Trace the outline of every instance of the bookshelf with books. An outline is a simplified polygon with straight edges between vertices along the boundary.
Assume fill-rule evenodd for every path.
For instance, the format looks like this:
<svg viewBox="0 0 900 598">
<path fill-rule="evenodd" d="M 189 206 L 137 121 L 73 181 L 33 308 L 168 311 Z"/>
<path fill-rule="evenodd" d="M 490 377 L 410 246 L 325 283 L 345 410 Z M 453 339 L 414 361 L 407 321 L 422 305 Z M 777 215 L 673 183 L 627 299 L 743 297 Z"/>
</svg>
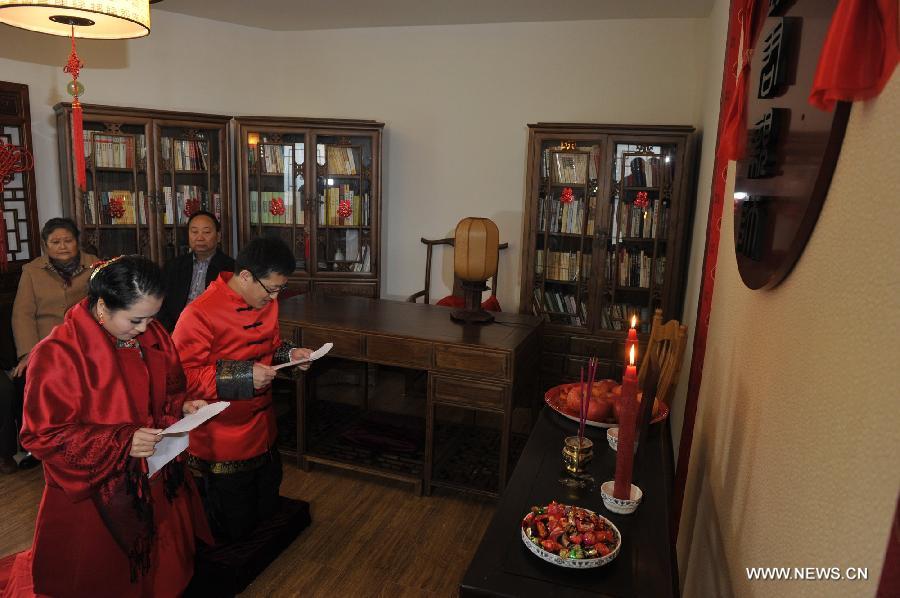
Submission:
<svg viewBox="0 0 900 598">
<path fill-rule="evenodd" d="M 381 135 L 383 124 L 372 121 L 290 118 L 238 117 L 236 121 L 239 141 L 238 198 L 239 244 L 245 243 L 255 236 L 270 235 L 282 238 L 292 247 L 297 258 L 297 269 L 291 281 L 291 291 L 379 297 L 379 286 Z"/>
<path fill-rule="evenodd" d="M 193 211 L 204 209 L 218 214 L 222 225 L 222 246 L 227 253 L 230 249 L 228 139 L 228 123 L 231 117 L 108 106 L 83 105 L 84 148 L 86 168 L 86 188 L 83 192 L 76 186 L 71 131 L 71 104 L 57 104 L 56 108 L 64 214 L 74 219 L 81 230 L 83 247 L 103 258 L 129 253 L 138 253 L 161 263 L 187 251 L 187 219 Z"/>
<path fill-rule="evenodd" d="M 692 190 L 694 137 L 691 127 L 594 125 L 542 123 L 529 126 L 525 223 L 520 311 L 543 316 L 546 322 L 543 351 L 542 387 L 575 380 L 590 356 L 601 358 L 600 376 L 620 378 L 624 361 L 624 341 L 632 314 L 638 317 L 640 343 L 647 342 L 653 309 L 662 307 L 665 318 L 681 318 L 693 199 Z"/>
</svg>

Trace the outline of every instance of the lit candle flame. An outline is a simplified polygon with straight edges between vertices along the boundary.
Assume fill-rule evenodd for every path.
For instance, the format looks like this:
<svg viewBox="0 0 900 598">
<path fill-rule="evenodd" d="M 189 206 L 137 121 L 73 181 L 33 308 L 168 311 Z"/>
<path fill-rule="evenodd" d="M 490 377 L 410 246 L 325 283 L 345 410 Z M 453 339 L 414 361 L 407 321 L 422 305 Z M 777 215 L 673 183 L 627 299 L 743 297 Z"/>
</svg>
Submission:
<svg viewBox="0 0 900 598">
<path fill-rule="evenodd" d="M 630 349 L 630 365 L 633 366 L 635 365 L 635 361 L 636 345 L 632 345 Z"/>
<path fill-rule="evenodd" d="M 631 321 L 631 328 L 635 328 L 636 324 L 636 315 L 633 315 Z"/>
</svg>

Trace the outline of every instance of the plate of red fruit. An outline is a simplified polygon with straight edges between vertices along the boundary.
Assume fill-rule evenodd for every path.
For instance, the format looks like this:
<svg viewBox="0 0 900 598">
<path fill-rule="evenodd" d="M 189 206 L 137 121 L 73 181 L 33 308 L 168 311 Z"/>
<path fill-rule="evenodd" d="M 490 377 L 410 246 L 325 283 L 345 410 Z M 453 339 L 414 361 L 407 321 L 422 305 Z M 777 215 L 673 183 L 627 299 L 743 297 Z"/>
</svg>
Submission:
<svg viewBox="0 0 900 598">
<path fill-rule="evenodd" d="M 621 407 L 621 385 L 613 379 L 605 379 L 593 383 L 587 411 L 586 425 L 602 428 L 610 428 L 618 425 L 618 414 Z M 545 392 L 545 403 L 562 416 L 576 422 L 580 422 L 581 396 L 583 392 L 580 383 L 571 383 L 555 386 Z M 655 423 L 663 420 L 669 415 L 669 407 L 655 399 L 650 423 Z M 638 391 L 636 399 L 639 404 L 642 397 L 642 393 Z"/>
<path fill-rule="evenodd" d="M 604 565 L 612 561 L 617 555 L 621 546 L 621 533 L 608 519 L 587 509 L 559 503 L 553 501 L 548 506 L 534 506 L 521 522 L 521 538 L 532 553 L 544 560 L 558 566 L 570 568 L 592 568 Z"/>
</svg>

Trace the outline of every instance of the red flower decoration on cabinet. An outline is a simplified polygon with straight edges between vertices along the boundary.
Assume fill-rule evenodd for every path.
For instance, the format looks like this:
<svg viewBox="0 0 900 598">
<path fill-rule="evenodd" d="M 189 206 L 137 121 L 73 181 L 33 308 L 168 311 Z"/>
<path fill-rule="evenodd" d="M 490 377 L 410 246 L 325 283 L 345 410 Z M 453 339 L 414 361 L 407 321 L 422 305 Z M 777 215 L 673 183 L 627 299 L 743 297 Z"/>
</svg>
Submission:
<svg viewBox="0 0 900 598">
<path fill-rule="evenodd" d="M 351 201 L 347 200 L 340 200 L 337 210 L 337 213 L 340 218 L 349 218 L 352 214 L 352 206 Z"/>
<path fill-rule="evenodd" d="M 649 204 L 648 195 L 647 191 L 641 191 L 637 193 L 637 196 L 634 202 L 634 206 L 642 209 L 647 208 Z"/>
<path fill-rule="evenodd" d="M 275 216 L 280 216 L 285 214 L 285 205 L 283 199 L 279 197 L 271 198 L 269 209 L 270 213 Z"/>
<path fill-rule="evenodd" d="M 560 202 L 567 204 L 574 201 L 574 193 L 572 188 L 566 187 L 562 191 L 560 197 Z"/>
<path fill-rule="evenodd" d="M 124 202 L 123 198 L 119 197 L 115 197 L 110 199 L 108 207 L 108 212 L 111 218 L 117 219 L 122 218 L 125 214 L 125 209 Z"/>
<path fill-rule="evenodd" d="M 186 201 L 185 206 L 183 212 L 186 217 L 189 218 L 196 212 L 200 210 L 200 201 L 196 198 L 191 198 Z"/>
</svg>

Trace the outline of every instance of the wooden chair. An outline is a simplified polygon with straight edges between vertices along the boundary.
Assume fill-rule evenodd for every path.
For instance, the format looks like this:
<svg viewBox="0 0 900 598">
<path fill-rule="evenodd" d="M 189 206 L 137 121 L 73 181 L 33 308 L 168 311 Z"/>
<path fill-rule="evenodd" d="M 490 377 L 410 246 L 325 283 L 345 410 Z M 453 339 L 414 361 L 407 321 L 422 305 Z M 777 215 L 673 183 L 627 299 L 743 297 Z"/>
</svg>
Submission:
<svg viewBox="0 0 900 598">
<path fill-rule="evenodd" d="M 658 367 L 659 375 L 656 391 L 656 398 L 661 402 L 669 406 L 675 389 L 680 371 L 687 340 L 687 327 L 676 320 L 672 320 L 662 325 L 662 312 L 659 308 L 655 310 L 646 356 L 641 361 L 638 376 L 639 384 L 643 389 L 652 361 Z"/>
<path fill-rule="evenodd" d="M 421 238 L 421 242 L 426 245 L 427 249 L 426 254 L 426 265 L 424 289 L 413 294 L 407 298 L 407 302 L 416 302 L 421 296 L 424 300 L 424 303 L 430 303 L 431 277 L 431 269 L 433 249 L 435 245 L 445 245 L 454 246 L 454 238 L 448 238 L 433 240 Z M 454 275 L 454 282 L 452 296 L 463 298 L 462 288 L 459 280 Z M 488 285 L 491 293 L 491 297 L 496 297 L 498 274 L 495 274 Z M 498 246 L 501 251 L 508 248 L 508 243 L 503 243 Z"/>
</svg>

